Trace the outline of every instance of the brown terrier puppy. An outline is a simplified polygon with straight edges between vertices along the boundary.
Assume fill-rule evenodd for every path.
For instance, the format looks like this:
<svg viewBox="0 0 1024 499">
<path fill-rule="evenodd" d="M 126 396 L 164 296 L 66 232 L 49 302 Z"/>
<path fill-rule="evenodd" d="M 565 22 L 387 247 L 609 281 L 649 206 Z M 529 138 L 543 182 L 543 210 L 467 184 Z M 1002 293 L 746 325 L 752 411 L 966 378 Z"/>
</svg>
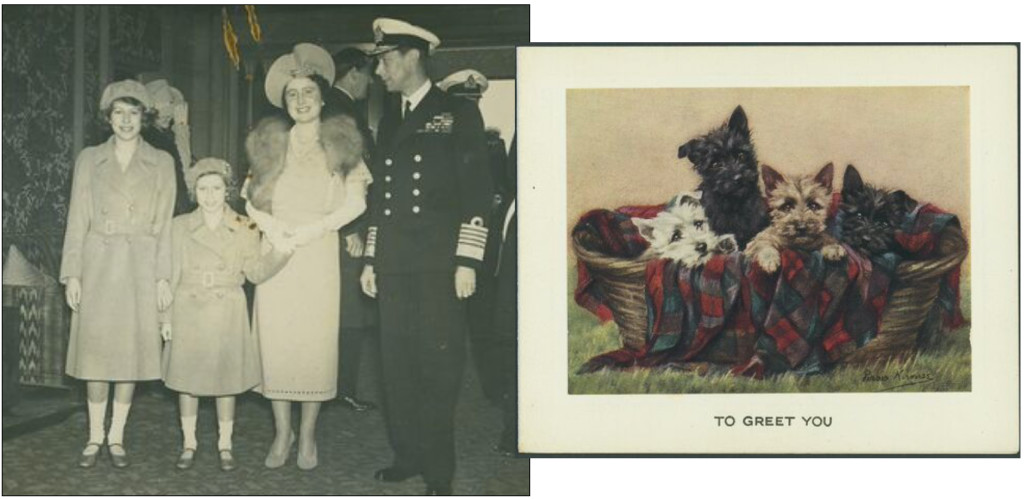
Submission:
<svg viewBox="0 0 1024 499">
<path fill-rule="evenodd" d="M 846 252 L 833 237 L 825 233 L 827 213 L 831 198 L 833 173 L 833 166 L 830 162 L 812 178 L 808 176 L 784 177 L 766 164 L 762 166 L 762 177 L 764 181 L 771 224 L 752 239 L 744 251 L 747 258 L 753 258 L 765 272 L 772 273 L 778 270 L 781 262 L 780 251 L 786 248 L 807 251 L 821 250 L 825 260 L 836 261 L 846 256 Z"/>
</svg>

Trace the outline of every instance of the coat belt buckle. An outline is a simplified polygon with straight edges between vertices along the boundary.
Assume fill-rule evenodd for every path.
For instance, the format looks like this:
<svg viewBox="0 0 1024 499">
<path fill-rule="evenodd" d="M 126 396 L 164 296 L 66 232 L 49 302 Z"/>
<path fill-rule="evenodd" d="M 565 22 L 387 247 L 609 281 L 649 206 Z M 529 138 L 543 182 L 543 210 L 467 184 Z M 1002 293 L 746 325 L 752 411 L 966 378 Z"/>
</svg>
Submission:
<svg viewBox="0 0 1024 499">
<path fill-rule="evenodd" d="M 214 285 L 214 272 L 203 272 L 202 277 L 203 286 L 207 288 L 212 288 Z"/>
</svg>

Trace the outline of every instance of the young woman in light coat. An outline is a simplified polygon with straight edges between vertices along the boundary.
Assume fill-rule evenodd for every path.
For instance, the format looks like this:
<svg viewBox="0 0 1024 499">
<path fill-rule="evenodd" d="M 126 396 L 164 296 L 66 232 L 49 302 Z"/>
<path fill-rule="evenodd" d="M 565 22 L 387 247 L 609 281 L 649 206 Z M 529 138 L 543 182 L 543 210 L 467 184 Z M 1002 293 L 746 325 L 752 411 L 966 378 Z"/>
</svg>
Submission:
<svg viewBox="0 0 1024 499">
<path fill-rule="evenodd" d="M 61 267 L 60 279 L 66 286 L 66 300 L 73 311 L 66 369 L 67 375 L 86 381 L 89 425 L 89 439 L 79 458 L 80 467 L 92 467 L 105 440 L 113 466 L 123 468 L 129 464 L 122 439 L 136 381 L 160 379 L 161 344 L 157 311 L 170 305 L 170 225 L 176 191 L 172 156 L 147 144 L 139 134 L 149 121 L 150 98 L 143 85 L 135 80 L 123 80 L 106 86 L 99 106 L 114 135 L 105 143 L 82 150 L 75 163 Z M 104 423 L 111 381 L 115 387 L 110 429 L 104 436 Z"/>
</svg>

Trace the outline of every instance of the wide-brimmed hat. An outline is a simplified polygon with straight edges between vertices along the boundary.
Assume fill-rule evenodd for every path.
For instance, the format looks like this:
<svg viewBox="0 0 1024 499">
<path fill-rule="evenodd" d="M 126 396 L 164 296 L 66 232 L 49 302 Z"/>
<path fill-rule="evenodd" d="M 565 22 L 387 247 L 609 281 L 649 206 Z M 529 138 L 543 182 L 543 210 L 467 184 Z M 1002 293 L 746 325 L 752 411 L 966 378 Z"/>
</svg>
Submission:
<svg viewBox="0 0 1024 499">
<path fill-rule="evenodd" d="M 151 98 L 154 106 L 164 103 L 174 105 L 185 101 L 184 96 L 180 90 L 170 85 L 166 79 L 159 79 L 144 84 Z"/>
<path fill-rule="evenodd" d="M 440 89 L 452 95 L 475 98 L 481 97 L 487 90 L 489 86 L 488 79 L 481 73 L 472 69 L 465 69 L 451 74 L 437 84 Z"/>
<path fill-rule="evenodd" d="M 331 56 L 326 50 L 319 46 L 308 43 L 299 43 L 293 48 L 292 52 L 281 56 L 273 63 L 267 73 L 265 80 L 265 92 L 268 99 L 275 107 L 283 108 L 282 95 L 285 87 L 293 78 L 310 76 L 316 74 L 322 76 L 329 84 L 333 83 L 335 75 L 335 66 Z"/>
<path fill-rule="evenodd" d="M 199 160 L 192 166 L 185 169 L 184 177 L 187 188 L 190 194 L 194 197 L 196 184 L 199 178 L 206 174 L 213 173 L 222 175 L 226 184 L 230 181 L 232 173 L 230 165 L 224 160 L 217 158 L 210 157 Z"/>
<path fill-rule="evenodd" d="M 441 43 L 439 38 L 433 33 L 423 28 L 404 21 L 390 18 L 378 18 L 373 23 L 373 28 L 376 47 L 370 55 L 378 55 L 402 47 L 416 48 L 428 54 L 432 53 Z"/>
<path fill-rule="evenodd" d="M 108 109 L 114 101 L 120 98 L 129 97 L 136 99 L 147 109 L 152 108 L 152 98 L 144 85 L 136 80 L 127 79 L 108 84 L 103 93 L 100 102 L 100 110 Z"/>
</svg>

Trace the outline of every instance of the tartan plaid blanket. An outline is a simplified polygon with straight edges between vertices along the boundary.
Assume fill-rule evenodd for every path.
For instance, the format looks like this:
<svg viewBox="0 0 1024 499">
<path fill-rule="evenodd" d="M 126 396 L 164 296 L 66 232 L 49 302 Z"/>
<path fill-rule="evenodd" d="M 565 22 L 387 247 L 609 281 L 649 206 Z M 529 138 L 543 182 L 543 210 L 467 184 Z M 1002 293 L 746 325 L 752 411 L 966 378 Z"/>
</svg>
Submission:
<svg viewBox="0 0 1024 499">
<path fill-rule="evenodd" d="M 642 254 L 650 245 L 639 233 L 639 229 L 631 222 L 632 217 L 653 218 L 666 207 L 662 204 L 649 206 L 626 206 L 614 211 L 599 209 L 588 212 L 582 216 L 572 231 L 572 237 L 584 248 L 610 256 L 625 258 L 634 258 Z M 577 304 L 599 317 L 604 322 L 612 319 L 612 312 L 606 304 L 604 292 L 595 282 L 584 263 L 577 261 L 577 285 L 574 295 Z"/>
<path fill-rule="evenodd" d="M 847 249 L 849 257 L 839 262 L 826 262 L 819 252 L 781 251 L 782 265 L 777 273 L 767 274 L 739 254 L 715 256 L 705 266 L 687 270 L 674 261 L 662 260 L 648 263 L 646 290 L 649 323 L 645 347 L 640 350 L 621 349 L 596 356 L 583 365 L 579 372 L 591 372 L 604 368 L 646 367 L 711 359 L 734 364 L 734 372 L 745 374 L 752 358 L 758 358 L 769 372 L 792 371 L 803 374 L 821 372 L 851 349 L 860 348 L 876 336 L 894 279 L 896 266 L 905 258 L 924 259 L 933 256 L 940 233 L 950 224 L 958 224 L 956 217 L 928 203 L 911 213 L 895 235 L 904 255 L 890 253 L 871 259 Z M 959 304 L 959 268 L 945 276 L 937 302 L 944 326 L 952 329 L 964 323 Z M 600 294 L 590 293 L 590 298 L 598 299 Z M 608 319 L 612 312 L 604 307 Z"/>
</svg>

